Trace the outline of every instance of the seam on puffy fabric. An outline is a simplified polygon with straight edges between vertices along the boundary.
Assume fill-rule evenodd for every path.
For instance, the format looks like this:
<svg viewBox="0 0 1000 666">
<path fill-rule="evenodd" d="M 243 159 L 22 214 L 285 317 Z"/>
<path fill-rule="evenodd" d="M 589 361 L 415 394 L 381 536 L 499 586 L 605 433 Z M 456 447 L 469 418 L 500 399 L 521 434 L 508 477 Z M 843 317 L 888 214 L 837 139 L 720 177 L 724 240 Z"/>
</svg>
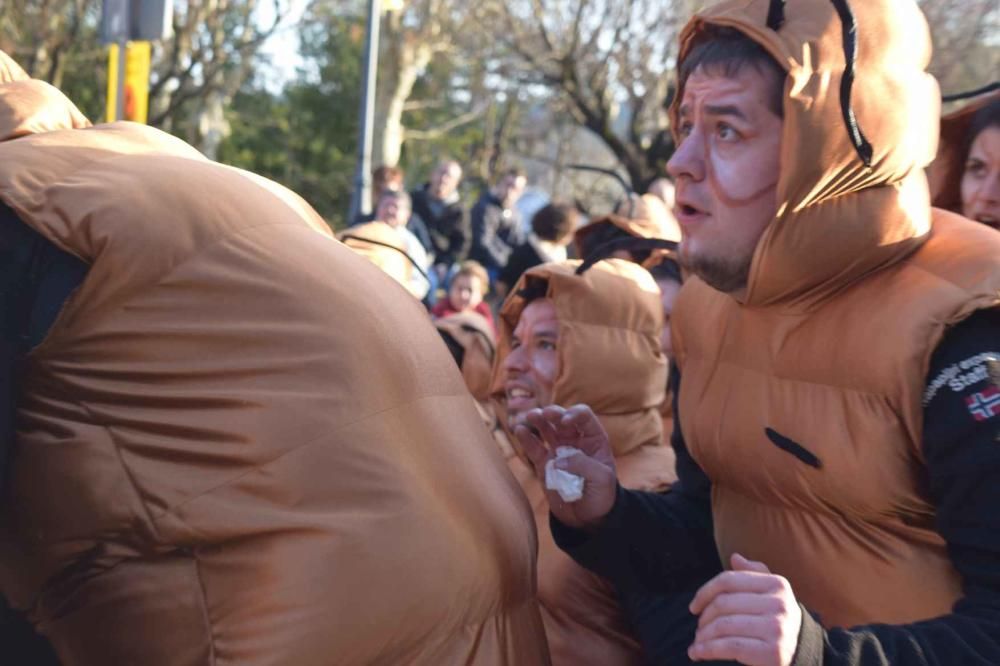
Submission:
<svg viewBox="0 0 1000 666">
<path fill-rule="evenodd" d="M 101 420 L 97 418 L 91 410 L 85 403 L 79 402 L 78 404 L 87 415 L 93 424 L 99 424 L 101 428 L 107 432 L 115 451 L 116 458 L 134 494 L 140 505 L 151 530 L 159 537 L 158 529 L 153 516 L 143 497 L 127 463 L 124 461 L 118 439 L 113 430 L 112 426 L 102 424 Z"/>
<path fill-rule="evenodd" d="M 824 387 L 830 389 L 848 391 L 861 395 L 885 400 L 887 404 L 891 404 L 891 399 L 889 395 L 878 391 L 870 391 L 840 383 L 815 381 L 778 374 L 769 374 L 756 368 L 745 366 L 729 361 L 721 361 L 718 364 L 719 368 L 724 365 L 748 372 L 784 381 L 793 382 L 816 387 Z M 702 360 L 708 357 L 694 356 L 688 353 L 689 360 L 687 362 Z"/>
<path fill-rule="evenodd" d="M 955 289 L 968 296 L 975 296 L 980 293 L 976 288 L 960 284 L 918 262 L 912 263 L 912 268 L 934 278 L 941 283 L 955 288 Z M 985 306 L 979 309 L 985 309 L 989 307 L 996 307 L 1000 306 L 1000 292 L 996 292 L 994 296 L 993 306 Z"/>
<path fill-rule="evenodd" d="M 237 482 L 247 476 L 255 473 L 287 456 L 295 453 L 337 433 L 363 422 L 395 410 L 427 400 L 443 398 L 465 398 L 461 393 L 443 393 L 424 396 L 410 401 L 399 403 L 371 413 L 332 429 L 325 429 L 323 433 L 304 442 L 267 460 L 263 461 L 224 481 L 219 483 L 180 502 L 151 517 L 154 521 L 159 520 L 174 514 L 180 509 L 192 502 L 223 488 Z"/>
<path fill-rule="evenodd" d="M 208 638 L 209 650 L 209 666 L 215 666 L 217 662 L 215 646 L 216 640 L 214 632 L 214 625 L 209 617 L 207 599 L 207 592 L 201 572 L 198 554 L 196 549 L 191 549 L 191 555 L 196 577 L 201 594 L 202 610 Z"/>
<path fill-rule="evenodd" d="M 307 231 L 332 241 L 311 227 L 288 222 L 266 222 L 237 230 L 217 237 L 169 267 L 160 275 L 153 277 L 147 282 L 136 283 L 127 293 L 116 299 L 117 303 L 104 314 L 104 318 L 116 313 L 125 307 L 125 303 L 139 291 L 154 289 L 190 262 L 198 259 L 204 254 L 229 241 L 246 235 L 261 228 L 278 227 Z M 70 307 L 79 305 L 67 300 L 66 305 L 50 329 L 49 334 L 41 343 L 32 350 L 28 357 L 41 355 L 51 345 L 50 340 L 57 339 L 62 330 L 56 327 L 62 323 L 63 315 L 70 311 Z M 77 290 L 77 294 L 88 286 L 93 274 L 88 269 L 88 274 Z M 91 270 L 97 263 L 88 263 Z"/>
</svg>

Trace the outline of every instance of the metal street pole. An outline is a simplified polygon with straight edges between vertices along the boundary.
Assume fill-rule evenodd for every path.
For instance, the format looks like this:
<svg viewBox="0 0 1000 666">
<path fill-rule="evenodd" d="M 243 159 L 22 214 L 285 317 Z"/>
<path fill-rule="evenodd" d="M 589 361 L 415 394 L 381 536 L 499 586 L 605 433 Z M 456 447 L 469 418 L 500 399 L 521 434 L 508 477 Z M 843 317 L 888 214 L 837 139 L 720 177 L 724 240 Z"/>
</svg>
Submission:
<svg viewBox="0 0 1000 666">
<path fill-rule="evenodd" d="M 363 72 L 362 93 L 359 114 L 359 134 L 358 155 L 348 223 L 352 223 L 360 214 L 370 213 L 371 197 L 371 156 L 373 144 L 373 133 L 375 94 L 378 60 L 378 47 L 381 15 L 380 0 L 369 0 L 367 33 Z"/>
<path fill-rule="evenodd" d="M 116 90 L 116 115 L 115 120 L 120 121 L 125 119 L 125 96 L 128 37 L 128 32 L 122 32 L 117 42 L 118 48 L 117 85 Z M 128 26 L 131 20 L 130 13 L 130 2 L 126 1 L 122 3 L 122 11 L 124 18 L 125 25 Z"/>
</svg>

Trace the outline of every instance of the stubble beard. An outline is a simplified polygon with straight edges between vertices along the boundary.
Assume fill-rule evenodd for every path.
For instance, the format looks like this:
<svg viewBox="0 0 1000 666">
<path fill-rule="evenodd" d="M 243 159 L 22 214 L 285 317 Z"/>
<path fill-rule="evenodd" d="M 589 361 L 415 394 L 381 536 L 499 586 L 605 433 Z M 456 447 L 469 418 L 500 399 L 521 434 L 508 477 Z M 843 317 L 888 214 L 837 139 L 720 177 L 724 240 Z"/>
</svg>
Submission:
<svg viewBox="0 0 1000 666">
<path fill-rule="evenodd" d="M 694 274 L 715 290 L 725 293 L 733 293 L 744 289 L 747 285 L 753 257 L 753 252 L 744 257 L 728 258 L 697 255 L 693 256 L 685 252 L 682 247 L 679 259 L 682 267 L 686 270 Z"/>
</svg>

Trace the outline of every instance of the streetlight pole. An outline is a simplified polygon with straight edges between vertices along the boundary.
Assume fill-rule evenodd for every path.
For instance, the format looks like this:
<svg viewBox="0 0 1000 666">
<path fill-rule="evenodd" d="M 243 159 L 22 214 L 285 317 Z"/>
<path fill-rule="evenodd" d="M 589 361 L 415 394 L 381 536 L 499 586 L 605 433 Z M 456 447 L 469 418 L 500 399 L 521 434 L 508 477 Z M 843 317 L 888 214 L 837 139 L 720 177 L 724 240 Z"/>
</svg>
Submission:
<svg viewBox="0 0 1000 666">
<path fill-rule="evenodd" d="M 371 156 L 373 144 L 373 134 L 375 95 L 378 61 L 378 49 L 381 13 L 380 0 L 369 0 L 367 31 L 362 84 L 362 93 L 359 114 L 359 132 L 358 155 L 349 216 L 347 221 L 349 225 L 361 214 L 370 213 L 371 197 Z"/>
</svg>

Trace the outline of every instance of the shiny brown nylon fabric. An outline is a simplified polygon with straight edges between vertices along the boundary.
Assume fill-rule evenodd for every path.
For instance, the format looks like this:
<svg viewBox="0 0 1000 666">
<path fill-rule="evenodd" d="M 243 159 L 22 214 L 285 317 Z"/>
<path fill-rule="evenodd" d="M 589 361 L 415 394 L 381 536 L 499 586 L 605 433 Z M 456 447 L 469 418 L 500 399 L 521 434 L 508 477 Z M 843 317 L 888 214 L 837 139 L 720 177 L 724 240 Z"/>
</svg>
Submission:
<svg viewBox="0 0 1000 666">
<path fill-rule="evenodd" d="M 53 131 L 0 143 L 0 198 L 47 238 L 92 265 L 86 280 L 67 303 L 46 339 L 29 357 L 19 407 L 17 449 L 0 523 L 0 585 L 14 606 L 28 610 L 37 627 L 51 639 L 65 665 L 105 665 L 548 664 L 534 590 L 536 542 L 528 506 L 483 429 L 459 374 L 419 304 L 381 272 L 331 238 L 324 222 L 296 195 L 257 176 L 209 162 L 181 141 L 140 125 L 122 123 L 85 130 Z"/>
<path fill-rule="evenodd" d="M 647 194 L 636 198 L 634 207 L 629 215 L 629 202 L 624 203 L 615 213 L 598 218 L 574 231 L 573 239 L 577 254 L 583 259 L 583 245 L 585 238 L 603 226 L 612 225 L 628 234 L 637 238 L 658 238 L 678 241 L 682 237 L 678 223 L 662 201 L 654 195 Z"/>
<path fill-rule="evenodd" d="M 923 399 L 930 356 L 947 328 L 977 309 L 1000 306 L 1000 240 L 994 230 L 938 209 L 930 240 L 910 259 L 865 280 L 832 299 L 815 312 L 790 314 L 774 308 L 733 308 L 732 299 L 694 280 L 681 291 L 676 311 L 697 310 L 700 320 L 674 317 L 675 344 L 682 375 L 679 407 L 686 441 L 693 456 L 712 481 L 716 538 L 723 562 L 734 552 L 766 563 L 771 570 L 789 579 L 797 597 L 829 627 L 877 623 L 907 623 L 947 614 L 961 594 L 961 582 L 934 527 L 935 509 L 927 493 L 922 449 Z M 764 433 L 768 427 L 804 447 L 822 462 L 817 470 L 773 444 Z"/>
<path fill-rule="evenodd" d="M 407 257 L 402 243 L 397 233 L 385 222 L 374 221 L 346 229 L 338 235 L 344 244 L 377 266 L 405 288 L 409 285 L 413 271 L 413 265 Z M 365 242 L 368 240 L 376 242 Z"/>
<path fill-rule="evenodd" d="M 461 371 L 466 385 L 476 400 L 482 402 L 489 401 L 492 368 L 496 354 L 496 337 L 488 321 L 476 312 L 459 312 L 436 320 L 434 324 L 437 329 L 446 333 L 464 349 L 464 355 Z"/>
<path fill-rule="evenodd" d="M 493 394 L 502 410 L 504 377 L 503 363 L 510 350 L 511 336 L 525 304 L 517 294 L 530 279 L 545 279 L 560 321 L 560 334 L 557 343 L 561 369 L 554 387 L 553 403 L 565 406 L 584 402 L 592 407 L 608 432 L 614 449 L 620 483 L 629 488 L 654 491 L 664 490 L 674 479 L 672 449 L 662 446 L 659 407 L 663 400 L 667 366 L 659 346 L 659 331 L 663 321 L 658 289 L 648 272 L 632 263 L 617 259 L 600 262 L 580 277 L 573 274 L 580 261 L 543 264 L 526 271 L 501 309 L 498 355 L 494 368 Z M 543 488 L 520 457 L 512 456 L 509 462 L 534 509 L 539 536 L 538 586 L 543 618 L 554 664 L 643 664 L 641 650 L 623 618 L 612 585 L 581 567 L 555 545 L 548 526 L 549 511 Z"/>
<path fill-rule="evenodd" d="M 682 54 L 687 52 L 706 23 L 735 27 L 763 45 L 788 71 L 778 213 L 757 247 L 743 305 L 694 278 L 685 283 L 673 315 L 674 341 L 682 378 L 680 404 L 685 439 L 694 458 L 712 479 L 716 538 L 724 562 L 733 551 L 761 561 L 790 580 L 797 596 L 829 626 L 908 622 L 945 614 L 961 593 L 958 577 L 933 526 L 933 508 L 922 482 L 922 394 L 930 356 L 946 328 L 980 308 L 997 306 L 999 289 L 994 235 L 938 210 L 933 235 L 927 186 L 922 170 L 934 154 L 939 93 L 933 79 L 923 71 L 930 56 L 929 32 L 915 4 L 906 0 L 870 0 L 849 3 L 857 18 L 859 56 L 851 103 L 875 154 L 872 169 L 865 167 L 851 144 L 841 114 L 839 86 L 844 66 L 842 27 L 830 1 L 808 0 L 786 3 L 784 24 L 776 33 L 765 26 L 769 1 L 727 2 L 705 11 L 684 30 Z M 817 454 L 823 465 L 817 470 L 775 446 L 764 433 L 769 427 Z"/>
<path fill-rule="evenodd" d="M 982 95 L 964 103 L 962 107 L 946 115 L 941 118 L 940 138 L 936 157 L 927 170 L 932 202 L 934 206 L 962 214 L 961 191 L 961 182 L 964 171 L 968 148 L 967 135 L 976 112 L 1000 97 L 1000 90 L 991 93 Z"/>
</svg>

